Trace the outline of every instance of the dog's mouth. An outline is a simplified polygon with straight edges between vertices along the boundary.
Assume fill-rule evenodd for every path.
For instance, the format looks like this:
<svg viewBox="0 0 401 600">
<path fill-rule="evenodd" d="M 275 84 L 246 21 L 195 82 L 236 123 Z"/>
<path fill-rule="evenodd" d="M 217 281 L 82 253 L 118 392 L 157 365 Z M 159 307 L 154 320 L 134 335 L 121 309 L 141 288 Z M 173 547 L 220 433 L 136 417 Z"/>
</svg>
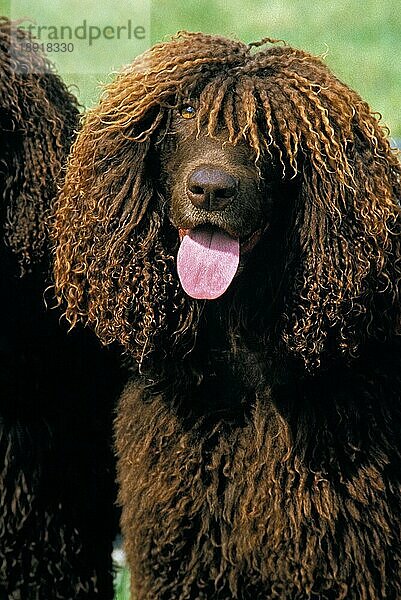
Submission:
<svg viewBox="0 0 401 600">
<path fill-rule="evenodd" d="M 190 296 L 197 299 L 215 299 L 221 296 L 229 287 L 239 269 L 241 259 L 249 253 L 255 247 L 266 228 L 260 229 L 243 238 L 235 238 L 222 229 L 211 225 L 204 225 L 191 229 L 178 229 L 181 242 L 177 258 L 177 268 L 180 281 L 185 292 Z"/>
</svg>

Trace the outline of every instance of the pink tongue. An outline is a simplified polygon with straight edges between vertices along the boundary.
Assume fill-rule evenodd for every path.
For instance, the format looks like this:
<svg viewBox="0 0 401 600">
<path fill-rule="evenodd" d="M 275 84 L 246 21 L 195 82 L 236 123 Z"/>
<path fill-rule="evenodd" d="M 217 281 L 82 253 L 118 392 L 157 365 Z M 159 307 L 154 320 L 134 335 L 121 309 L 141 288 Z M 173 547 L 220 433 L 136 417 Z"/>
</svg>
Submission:
<svg viewBox="0 0 401 600">
<path fill-rule="evenodd" d="M 189 296 L 199 299 L 214 299 L 220 296 L 226 291 L 234 277 L 239 264 L 239 241 L 220 230 L 203 228 L 190 231 L 182 240 L 177 257 L 177 268 L 182 287 Z"/>
</svg>

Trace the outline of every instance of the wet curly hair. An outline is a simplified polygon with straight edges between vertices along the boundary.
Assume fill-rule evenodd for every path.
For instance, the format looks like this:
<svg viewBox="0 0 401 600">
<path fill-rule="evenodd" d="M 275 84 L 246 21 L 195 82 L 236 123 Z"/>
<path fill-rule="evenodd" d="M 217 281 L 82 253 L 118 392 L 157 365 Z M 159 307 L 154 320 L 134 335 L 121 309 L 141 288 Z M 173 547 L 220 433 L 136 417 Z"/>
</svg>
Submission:
<svg viewBox="0 0 401 600">
<path fill-rule="evenodd" d="M 0 18 L 0 103 L 1 107 L 0 122 L 0 142 L 1 146 L 0 183 L 3 201 L 2 206 L 5 239 L 18 260 L 23 271 L 30 270 L 30 265 L 44 257 L 48 249 L 47 218 L 50 205 L 56 194 L 56 181 L 60 175 L 62 162 L 71 144 L 73 132 L 77 122 L 78 108 L 76 99 L 56 76 L 53 65 L 40 53 L 20 51 L 22 43 L 29 43 L 30 39 L 22 30 L 5 18 Z"/>
<path fill-rule="evenodd" d="M 186 298 L 175 276 L 175 240 L 164 234 L 168 227 L 168 216 L 158 178 L 151 169 L 162 137 L 167 133 L 172 111 L 189 99 L 199 99 L 198 127 L 213 136 L 219 126 L 227 127 L 229 143 L 235 144 L 245 139 L 255 152 L 257 163 L 276 155 L 284 178 L 300 180 L 292 237 L 294 250 L 288 253 L 288 265 L 282 265 L 284 273 L 292 272 L 282 312 L 282 338 L 290 350 L 303 358 L 308 365 L 317 365 L 324 350 L 329 330 L 336 330 L 339 347 L 348 354 L 356 354 L 362 330 L 383 336 L 389 327 L 398 327 L 398 319 L 388 307 L 398 305 L 400 269 L 399 258 L 399 231 L 400 165 L 376 116 L 357 94 L 335 78 L 320 58 L 268 39 L 248 45 L 221 37 L 182 32 L 167 44 L 158 44 L 117 77 L 106 91 L 99 105 L 89 111 L 70 157 L 66 181 L 58 202 L 55 236 L 57 244 L 55 268 L 57 293 L 66 303 L 66 317 L 73 325 L 79 318 L 91 324 L 104 344 L 117 340 L 140 360 L 163 346 L 186 352 L 191 343 L 199 316 L 199 303 Z M 384 310 L 379 320 L 372 315 L 379 293 Z M 254 50 L 267 44 L 267 49 Z"/>
</svg>

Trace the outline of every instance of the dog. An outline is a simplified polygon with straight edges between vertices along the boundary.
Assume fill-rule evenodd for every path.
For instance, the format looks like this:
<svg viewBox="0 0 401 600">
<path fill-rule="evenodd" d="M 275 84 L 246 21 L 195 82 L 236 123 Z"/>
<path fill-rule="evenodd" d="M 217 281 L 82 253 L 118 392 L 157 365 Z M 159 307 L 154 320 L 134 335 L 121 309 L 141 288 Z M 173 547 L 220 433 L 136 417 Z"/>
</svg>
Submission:
<svg viewBox="0 0 401 600">
<path fill-rule="evenodd" d="M 104 344 L 119 342 L 131 366 L 130 379 L 120 399 L 115 426 L 123 533 L 131 574 L 132 595 L 137 599 L 343 599 L 373 600 L 401 597 L 400 316 L 400 164 L 375 116 L 359 95 L 335 77 L 320 58 L 267 38 L 253 45 L 207 34 L 182 32 L 168 42 L 156 45 L 119 74 L 100 102 L 87 115 L 69 160 L 65 183 L 58 201 L 54 228 L 56 293 L 72 326 L 80 320 L 92 327 Z"/>
</svg>

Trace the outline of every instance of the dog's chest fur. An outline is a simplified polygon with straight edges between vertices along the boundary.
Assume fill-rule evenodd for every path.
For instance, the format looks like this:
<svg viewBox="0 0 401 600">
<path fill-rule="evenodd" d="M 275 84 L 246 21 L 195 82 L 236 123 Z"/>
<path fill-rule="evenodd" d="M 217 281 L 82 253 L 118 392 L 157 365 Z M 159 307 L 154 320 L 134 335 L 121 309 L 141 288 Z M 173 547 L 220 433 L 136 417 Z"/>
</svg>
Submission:
<svg viewBox="0 0 401 600">
<path fill-rule="evenodd" d="M 173 409 L 170 394 L 148 397 L 132 385 L 123 395 L 117 427 L 117 436 L 123 472 L 130 481 L 121 493 L 121 502 L 133 508 L 124 518 L 129 529 L 128 545 L 138 557 L 138 571 L 133 573 L 140 586 L 153 573 L 152 588 L 138 598 L 168 598 L 157 593 L 174 581 L 175 598 L 233 599 L 264 598 L 373 598 L 385 589 L 389 598 L 401 597 L 401 584 L 398 569 L 401 560 L 400 535 L 400 492 L 401 462 L 393 424 L 385 407 L 376 410 L 374 398 L 367 399 L 354 381 L 325 380 L 325 386 L 288 383 L 283 390 L 269 379 L 268 363 L 262 361 L 260 355 L 243 349 L 234 355 L 222 347 L 211 345 L 208 355 L 204 354 L 201 383 Z M 340 398 L 347 388 L 355 386 L 351 411 L 345 398 Z M 374 428 L 383 430 L 381 438 L 371 435 Z M 365 407 L 364 413 L 357 412 L 363 402 Z M 153 524 L 150 531 L 143 523 Z"/>
</svg>

